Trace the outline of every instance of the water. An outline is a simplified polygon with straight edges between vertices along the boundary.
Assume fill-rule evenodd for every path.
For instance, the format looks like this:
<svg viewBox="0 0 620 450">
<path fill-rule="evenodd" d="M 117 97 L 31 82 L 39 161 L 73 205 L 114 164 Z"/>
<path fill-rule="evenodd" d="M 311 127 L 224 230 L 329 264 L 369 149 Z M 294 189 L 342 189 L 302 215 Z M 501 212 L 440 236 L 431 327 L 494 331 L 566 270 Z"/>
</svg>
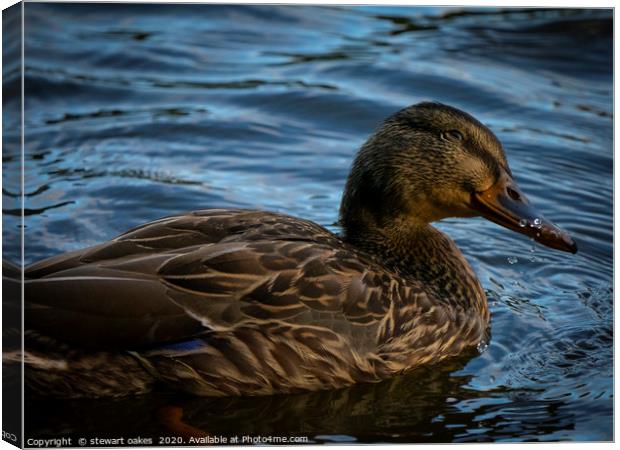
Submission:
<svg viewBox="0 0 620 450">
<path fill-rule="evenodd" d="M 303 435 L 315 442 L 423 442 L 612 440 L 612 14 L 610 10 L 513 10 L 428 8 L 133 5 L 62 5 L 26 4 L 26 262 L 101 242 L 135 225 L 176 212 L 211 207 L 259 208 L 297 215 L 334 228 L 342 188 L 354 153 L 380 120 L 402 107 L 429 98 L 465 109 L 490 126 L 504 143 L 514 175 L 534 205 L 573 235 L 580 246 L 577 256 L 550 250 L 484 220 L 447 220 L 438 225 L 455 239 L 476 270 L 488 294 L 492 317 L 492 338 L 483 354 L 477 352 L 375 385 L 360 385 L 339 391 L 249 399 L 204 399 L 165 394 L 120 400 L 58 402 L 27 397 L 27 436 L 63 436 L 170 435 L 155 417 L 161 405 L 183 406 L 187 422 L 214 435 Z M 10 239 L 20 225 L 14 192 L 5 182 L 5 256 L 16 257 L 20 243 Z M 7 155 L 2 163 L 6 178 L 17 169 L 18 159 Z M 5 117 L 9 138 L 17 136 L 17 117 Z M 10 89 L 20 85 L 15 70 L 4 79 Z"/>
</svg>

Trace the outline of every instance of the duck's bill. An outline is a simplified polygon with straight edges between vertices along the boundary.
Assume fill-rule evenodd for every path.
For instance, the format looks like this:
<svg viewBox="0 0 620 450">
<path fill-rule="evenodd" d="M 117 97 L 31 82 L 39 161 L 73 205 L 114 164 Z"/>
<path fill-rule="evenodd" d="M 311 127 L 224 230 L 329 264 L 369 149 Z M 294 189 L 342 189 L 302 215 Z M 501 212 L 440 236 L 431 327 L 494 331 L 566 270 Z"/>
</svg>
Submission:
<svg viewBox="0 0 620 450">
<path fill-rule="evenodd" d="M 551 248 L 573 253 L 577 253 L 577 246 L 569 234 L 546 219 L 531 206 L 516 184 L 509 177 L 504 177 L 488 190 L 474 194 L 472 198 L 472 208 L 476 210 L 485 218 L 502 226 L 531 237 L 538 242 Z"/>
</svg>

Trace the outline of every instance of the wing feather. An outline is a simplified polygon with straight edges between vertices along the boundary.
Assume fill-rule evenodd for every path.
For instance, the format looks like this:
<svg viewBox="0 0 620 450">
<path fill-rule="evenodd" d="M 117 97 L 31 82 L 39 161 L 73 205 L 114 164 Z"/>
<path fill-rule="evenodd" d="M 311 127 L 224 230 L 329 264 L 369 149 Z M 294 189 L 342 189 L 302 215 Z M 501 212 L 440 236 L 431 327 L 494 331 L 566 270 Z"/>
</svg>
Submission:
<svg viewBox="0 0 620 450">
<path fill-rule="evenodd" d="M 158 220 L 133 229 L 107 243 L 45 260 L 26 269 L 29 325 L 47 332 L 53 337 L 82 344 L 122 346 L 131 348 L 187 339 L 206 330 L 227 330 L 251 323 L 277 321 L 300 325 L 307 324 L 324 326 L 348 338 L 375 336 L 390 307 L 390 277 L 384 276 L 385 270 L 370 258 L 359 254 L 327 230 L 311 222 L 279 214 L 240 210 L 205 210 Z M 114 330 L 115 336 L 102 339 L 105 330 Z"/>
</svg>

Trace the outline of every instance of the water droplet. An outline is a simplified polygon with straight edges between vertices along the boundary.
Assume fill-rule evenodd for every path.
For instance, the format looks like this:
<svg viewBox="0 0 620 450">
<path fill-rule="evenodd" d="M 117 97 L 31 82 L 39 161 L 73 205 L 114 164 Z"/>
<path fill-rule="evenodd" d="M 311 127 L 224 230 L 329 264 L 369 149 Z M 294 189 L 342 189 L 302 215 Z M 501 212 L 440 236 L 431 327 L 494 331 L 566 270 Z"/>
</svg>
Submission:
<svg viewBox="0 0 620 450">
<path fill-rule="evenodd" d="M 519 220 L 519 226 L 522 227 L 526 227 L 528 225 L 528 221 L 526 219 L 523 219 Z"/>
<path fill-rule="evenodd" d="M 482 340 L 477 344 L 477 348 L 478 352 L 482 354 L 483 353 L 488 349 L 488 345 L 486 341 Z"/>
<path fill-rule="evenodd" d="M 454 403 L 458 401 L 456 398 L 452 397 L 448 397 L 447 399 L 446 397 L 446 402 L 449 403 Z"/>
<path fill-rule="evenodd" d="M 541 219 L 537 218 L 535 218 L 533 222 L 533 227 L 538 229 L 542 228 L 542 223 Z"/>
<path fill-rule="evenodd" d="M 511 256 L 507 258 L 508 263 L 512 265 L 518 263 L 518 258 L 514 256 Z"/>
</svg>

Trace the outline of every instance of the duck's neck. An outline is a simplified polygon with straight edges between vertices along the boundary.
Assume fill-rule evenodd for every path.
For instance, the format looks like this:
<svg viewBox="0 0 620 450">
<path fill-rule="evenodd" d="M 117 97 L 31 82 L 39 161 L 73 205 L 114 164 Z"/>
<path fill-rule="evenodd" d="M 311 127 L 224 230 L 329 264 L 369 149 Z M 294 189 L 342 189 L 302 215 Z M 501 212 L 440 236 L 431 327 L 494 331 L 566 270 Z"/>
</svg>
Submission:
<svg viewBox="0 0 620 450">
<path fill-rule="evenodd" d="M 419 281 L 424 290 L 438 300 L 457 307 L 472 308 L 480 314 L 487 316 L 488 312 L 485 294 L 474 272 L 454 242 L 446 235 L 429 224 L 402 220 L 397 220 L 381 227 L 374 226 L 345 229 L 345 240 L 356 247 L 379 257 L 384 264 L 404 277 Z"/>
</svg>

